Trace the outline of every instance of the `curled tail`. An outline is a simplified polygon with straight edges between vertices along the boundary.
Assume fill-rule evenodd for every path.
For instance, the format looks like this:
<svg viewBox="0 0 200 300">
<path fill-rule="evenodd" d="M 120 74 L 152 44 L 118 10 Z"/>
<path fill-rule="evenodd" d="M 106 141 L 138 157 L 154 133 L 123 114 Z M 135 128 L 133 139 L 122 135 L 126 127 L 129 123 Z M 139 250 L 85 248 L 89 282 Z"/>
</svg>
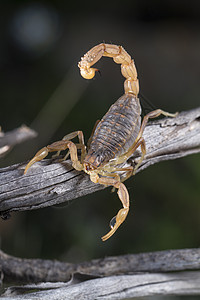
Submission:
<svg viewBox="0 0 200 300">
<path fill-rule="evenodd" d="M 78 64 L 78 66 L 80 69 L 81 76 L 86 79 L 91 79 L 95 76 L 95 72 L 99 70 L 95 68 L 91 68 L 96 62 L 100 60 L 102 56 L 105 56 L 113 58 L 114 62 L 121 65 L 121 71 L 122 75 L 126 78 L 124 85 L 125 94 L 129 93 L 133 94 L 137 97 L 139 90 L 139 82 L 137 76 L 137 71 L 135 66 L 134 61 L 131 57 L 125 50 L 122 46 L 119 46 L 111 44 L 107 44 L 101 43 L 90 50 L 83 56 Z"/>
</svg>

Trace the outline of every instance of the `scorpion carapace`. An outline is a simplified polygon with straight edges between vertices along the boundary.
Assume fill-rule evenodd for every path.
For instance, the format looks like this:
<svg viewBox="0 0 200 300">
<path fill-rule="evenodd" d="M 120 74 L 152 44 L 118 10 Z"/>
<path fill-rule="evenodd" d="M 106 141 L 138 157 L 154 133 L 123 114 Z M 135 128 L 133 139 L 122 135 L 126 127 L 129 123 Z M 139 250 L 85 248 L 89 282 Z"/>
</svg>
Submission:
<svg viewBox="0 0 200 300">
<path fill-rule="evenodd" d="M 59 152 L 63 150 L 69 149 L 72 165 L 78 171 L 82 170 L 88 174 L 92 182 L 102 184 L 106 186 L 112 186 L 117 189 L 118 196 L 122 203 L 123 207 L 111 221 L 110 224 L 111 230 L 101 239 L 104 241 L 111 237 L 126 218 L 129 210 L 129 195 L 125 186 L 122 182 L 134 174 L 144 158 L 146 151 L 145 142 L 142 135 L 149 118 L 154 118 L 162 114 L 166 116 L 174 117 L 177 114 L 172 114 L 159 109 L 151 112 L 146 115 L 141 124 L 141 106 L 138 98 L 139 86 L 136 68 L 134 62 L 122 46 L 102 43 L 94 47 L 84 55 L 78 65 L 82 76 L 87 79 L 93 78 L 97 69 L 91 67 L 103 56 L 111 57 L 116 63 L 121 64 L 121 73 L 126 79 L 124 83 L 125 94 L 116 101 L 101 120 L 96 123 L 91 136 L 89 140 L 87 150 L 86 148 L 82 131 L 76 131 L 63 137 L 61 141 L 56 142 L 41 149 L 26 166 L 24 173 L 26 173 L 30 166 L 36 162 L 41 160 L 47 156 L 49 152 Z M 124 167 L 123 165 L 139 146 L 141 149 L 141 156 L 135 167 Z M 71 140 L 78 136 L 79 143 L 75 144 Z M 81 149 L 81 154 L 80 161 L 78 158 L 77 149 Z M 67 154 L 64 159 L 69 155 Z"/>
</svg>

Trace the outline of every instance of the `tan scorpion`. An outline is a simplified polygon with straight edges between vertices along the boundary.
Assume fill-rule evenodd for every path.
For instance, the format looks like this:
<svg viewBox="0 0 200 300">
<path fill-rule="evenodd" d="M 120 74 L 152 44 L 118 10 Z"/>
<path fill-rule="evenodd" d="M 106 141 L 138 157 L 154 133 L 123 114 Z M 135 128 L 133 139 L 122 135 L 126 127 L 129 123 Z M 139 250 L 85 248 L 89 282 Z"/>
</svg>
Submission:
<svg viewBox="0 0 200 300">
<path fill-rule="evenodd" d="M 62 140 L 53 143 L 39 150 L 29 163 L 26 166 L 24 173 L 26 173 L 30 166 L 46 157 L 49 152 L 58 152 L 69 149 L 69 153 L 64 158 L 65 160 L 70 152 L 72 166 L 79 171 L 83 171 L 89 175 L 92 182 L 116 188 L 118 195 L 123 207 L 111 221 L 110 224 L 111 230 L 102 237 L 103 242 L 111 237 L 126 218 L 129 210 L 129 195 L 125 186 L 122 182 L 134 174 L 144 158 L 146 151 L 145 141 L 142 135 L 149 118 L 155 118 L 162 114 L 166 116 L 173 117 L 177 115 L 157 109 L 145 115 L 141 123 L 141 108 L 138 96 L 139 90 L 139 84 L 137 76 L 137 72 L 134 61 L 122 46 L 101 43 L 90 50 L 82 57 L 78 65 L 81 75 L 86 79 L 91 79 L 95 76 L 96 68 L 90 68 L 104 56 L 113 58 L 114 62 L 121 65 L 121 73 L 126 79 L 124 83 L 124 89 L 125 93 L 113 104 L 101 120 L 96 123 L 86 149 L 82 131 L 76 131 L 66 135 Z M 141 149 L 141 157 L 135 167 L 123 167 L 123 165 L 131 155 L 135 152 L 139 146 Z M 78 136 L 79 143 L 74 144 L 71 140 Z M 77 153 L 77 149 L 81 149 L 81 156 L 79 161 Z M 121 171 L 124 175 L 122 180 L 120 177 Z"/>
</svg>

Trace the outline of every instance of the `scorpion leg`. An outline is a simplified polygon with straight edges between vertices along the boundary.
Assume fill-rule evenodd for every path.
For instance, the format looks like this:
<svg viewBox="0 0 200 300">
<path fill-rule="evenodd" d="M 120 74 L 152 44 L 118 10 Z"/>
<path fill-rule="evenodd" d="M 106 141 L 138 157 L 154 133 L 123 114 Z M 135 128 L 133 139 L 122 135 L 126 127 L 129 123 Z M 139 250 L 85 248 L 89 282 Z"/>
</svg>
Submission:
<svg viewBox="0 0 200 300">
<path fill-rule="evenodd" d="M 127 180 L 128 178 L 132 176 L 133 172 L 133 168 L 131 165 L 130 167 L 124 168 L 115 168 L 115 170 L 116 172 L 121 171 L 125 171 L 125 175 L 122 177 L 121 182 L 123 182 Z"/>
<path fill-rule="evenodd" d="M 107 170 L 102 171 L 102 169 L 99 173 L 100 175 L 105 176 L 110 176 L 115 177 L 116 180 L 123 182 L 127 180 L 128 178 L 132 176 L 133 172 L 133 168 L 132 166 L 128 167 L 116 168 L 116 166 L 110 166 L 105 169 Z M 122 172 L 124 173 L 122 178 L 120 178 L 120 175 L 115 173 L 110 173 L 112 172 Z M 115 190 L 115 187 L 113 187 L 111 191 L 112 192 L 116 191 Z"/>
<path fill-rule="evenodd" d="M 150 112 L 146 115 L 144 117 L 141 125 L 140 130 L 136 139 L 136 141 L 142 137 L 143 133 L 149 119 L 151 118 L 155 118 L 161 115 L 163 115 L 169 117 L 176 117 L 178 113 L 177 112 L 175 113 L 171 113 L 164 111 L 160 109 L 156 109 L 156 110 Z"/>
<path fill-rule="evenodd" d="M 112 166 L 105 169 L 107 170 L 104 171 L 99 171 L 99 174 L 103 176 L 111 176 L 120 181 L 123 182 L 129 178 L 132 174 L 133 172 L 133 168 L 132 166 L 128 167 L 116 168 L 116 166 Z M 113 172 L 123 172 L 126 174 L 124 175 L 123 173 L 123 177 L 124 178 L 120 179 L 120 175 L 115 173 L 110 173 Z"/>
<path fill-rule="evenodd" d="M 124 177 L 122 181 L 124 181 L 133 175 L 136 171 L 143 160 L 146 153 L 146 146 L 145 141 L 143 137 L 138 138 L 140 139 L 136 139 L 136 140 L 126 153 L 123 154 L 116 159 L 112 162 L 111 163 L 109 169 L 110 172 L 115 171 L 123 171 L 123 167 L 122 169 L 119 169 L 115 167 L 116 165 L 124 163 L 136 150 L 140 145 L 142 154 L 139 160 L 139 161 L 135 167 L 129 167 L 127 171 L 128 171 L 126 176 Z M 124 168 L 124 172 L 125 170 L 127 168 Z"/>
<path fill-rule="evenodd" d="M 70 133 L 66 135 L 62 138 L 62 140 L 67 141 L 68 141 L 76 137 L 77 136 L 78 136 L 79 142 L 79 144 L 76 144 L 78 149 L 81 149 L 81 153 L 85 158 L 85 152 L 84 154 L 85 149 L 83 148 L 85 148 L 83 132 L 81 131 L 77 131 Z M 68 152 L 62 160 L 61 158 L 61 162 L 63 160 L 66 160 L 70 153 Z M 52 156 L 55 157 L 56 157 L 60 155 L 60 152 L 63 150 L 59 150 L 55 155 Z"/>
<path fill-rule="evenodd" d="M 74 132 L 73 132 L 64 136 L 62 140 L 67 141 L 68 141 L 76 137 L 77 136 L 78 136 L 79 144 L 76 144 L 77 148 L 80 149 L 81 149 L 81 162 L 82 164 L 84 157 L 85 159 L 86 151 L 86 147 L 84 141 L 84 136 L 82 131 L 76 131 Z M 64 157 L 64 159 L 65 161 L 69 154 L 69 153 Z"/>
<path fill-rule="evenodd" d="M 27 171 L 35 162 L 37 162 L 41 160 L 47 156 L 49 151 L 48 150 L 48 146 L 46 147 L 45 147 L 39 150 L 36 154 L 29 162 L 26 166 L 24 172 L 25 175 Z"/>
<path fill-rule="evenodd" d="M 118 189 L 118 193 L 117 191 L 120 200 L 121 200 L 123 207 L 124 208 L 120 209 L 116 216 L 111 219 L 110 224 L 111 229 L 107 234 L 102 237 L 102 241 L 104 241 L 108 239 L 115 233 L 118 228 L 124 221 L 125 220 L 129 210 L 129 195 L 127 190 L 124 184 L 121 182 L 115 179 L 102 177 L 100 178 L 98 178 L 97 181 L 99 184 L 110 185 Z M 117 173 L 116 176 L 118 177 Z"/>
<path fill-rule="evenodd" d="M 140 146 L 141 146 L 141 150 L 142 154 L 137 164 L 134 169 L 133 175 L 135 175 L 136 171 L 142 162 L 146 153 L 146 147 L 144 138 L 142 136 L 145 128 L 150 117 L 151 118 L 155 118 L 161 115 L 163 115 L 169 117 L 176 117 L 178 113 L 172 113 L 166 112 L 160 109 L 157 109 L 153 111 L 144 116 L 140 129 L 139 133 L 133 146 L 135 149 L 131 154 Z"/>
<path fill-rule="evenodd" d="M 83 135 L 81 131 L 78 131 L 73 133 L 66 136 L 60 141 L 55 142 L 43 148 L 36 153 L 36 154 L 26 166 L 24 173 L 25 175 L 27 171 L 35 162 L 36 162 L 40 161 L 47 156 L 49 152 L 59 152 L 64 150 L 69 149 L 70 154 L 72 163 L 72 166 L 77 170 L 83 170 L 83 166 L 81 162 L 79 162 L 77 152 L 77 148 L 81 148 L 82 151 L 83 149 L 82 155 L 85 155 L 86 151 L 84 144 Z M 70 137 L 72 138 L 76 136 L 77 134 L 81 143 L 77 145 L 72 142 L 68 140 L 65 140 L 66 137 Z"/>
<path fill-rule="evenodd" d="M 133 170 L 132 174 L 135 175 L 136 171 L 142 162 L 146 153 L 146 146 L 145 141 L 143 137 L 139 137 L 139 139 L 136 139 L 136 140 L 132 146 L 130 148 L 127 153 L 124 154 L 125 159 L 127 156 L 127 158 L 131 156 L 136 150 L 139 147 L 141 147 L 141 150 L 142 154 L 139 160 Z"/>
</svg>

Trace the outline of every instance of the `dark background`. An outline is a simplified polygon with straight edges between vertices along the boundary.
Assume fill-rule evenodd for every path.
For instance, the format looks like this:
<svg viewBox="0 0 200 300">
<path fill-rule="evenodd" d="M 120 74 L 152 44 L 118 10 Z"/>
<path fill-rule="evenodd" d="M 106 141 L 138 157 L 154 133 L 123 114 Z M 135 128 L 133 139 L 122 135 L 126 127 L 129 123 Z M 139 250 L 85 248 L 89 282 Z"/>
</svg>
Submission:
<svg viewBox="0 0 200 300">
<path fill-rule="evenodd" d="M 104 58 L 96 65 L 101 71 L 101 77 L 97 74 L 94 80 L 88 81 L 81 78 L 77 64 L 80 59 L 91 47 L 102 42 L 123 45 L 135 60 L 140 80 L 140 90 L 156 107 L 172 112 L 192 109 L 199 106 L 200 83 L 200 1 L 133 1 L 98 2 L 38 1 L 6 1 L 0 8 L 0 124 L 4 132 L 25 124 L 38 131 L 38 137 L 14 148 L 1 162 L 1 167 L 28 160 L 44 145 L 60 139 L 66 134 L 76 130 L 83 130 L 86 140 L 90 135 L 95 121 L 104 115 L 112 103 L 123 94 L 123 79 L 121 75 L 119 65 L 113 63 L 112 59 Z M 130 194 L 131 204 L 130 212 L 126 221 L 112 238 L 104 243 L 99 238 L 109 230 L 108 224 L 121 205 L 116 193 L 110 193 L 110 188 L 75 200 L 69 205 L 57 208 L 53 207 L 29 212 L 13 213 L 9 221 L 0 221 L 1 248 L 10 254 L 21 257 L 48 258 L 76 262 L 111 255 L 180 248 L 199 247 L 200 241 L 200 184 L 200 155 L 195 155 L 179 160 L 161 163 L 151 167 L 128 180 L 126 185 Z"/>
</svg>

